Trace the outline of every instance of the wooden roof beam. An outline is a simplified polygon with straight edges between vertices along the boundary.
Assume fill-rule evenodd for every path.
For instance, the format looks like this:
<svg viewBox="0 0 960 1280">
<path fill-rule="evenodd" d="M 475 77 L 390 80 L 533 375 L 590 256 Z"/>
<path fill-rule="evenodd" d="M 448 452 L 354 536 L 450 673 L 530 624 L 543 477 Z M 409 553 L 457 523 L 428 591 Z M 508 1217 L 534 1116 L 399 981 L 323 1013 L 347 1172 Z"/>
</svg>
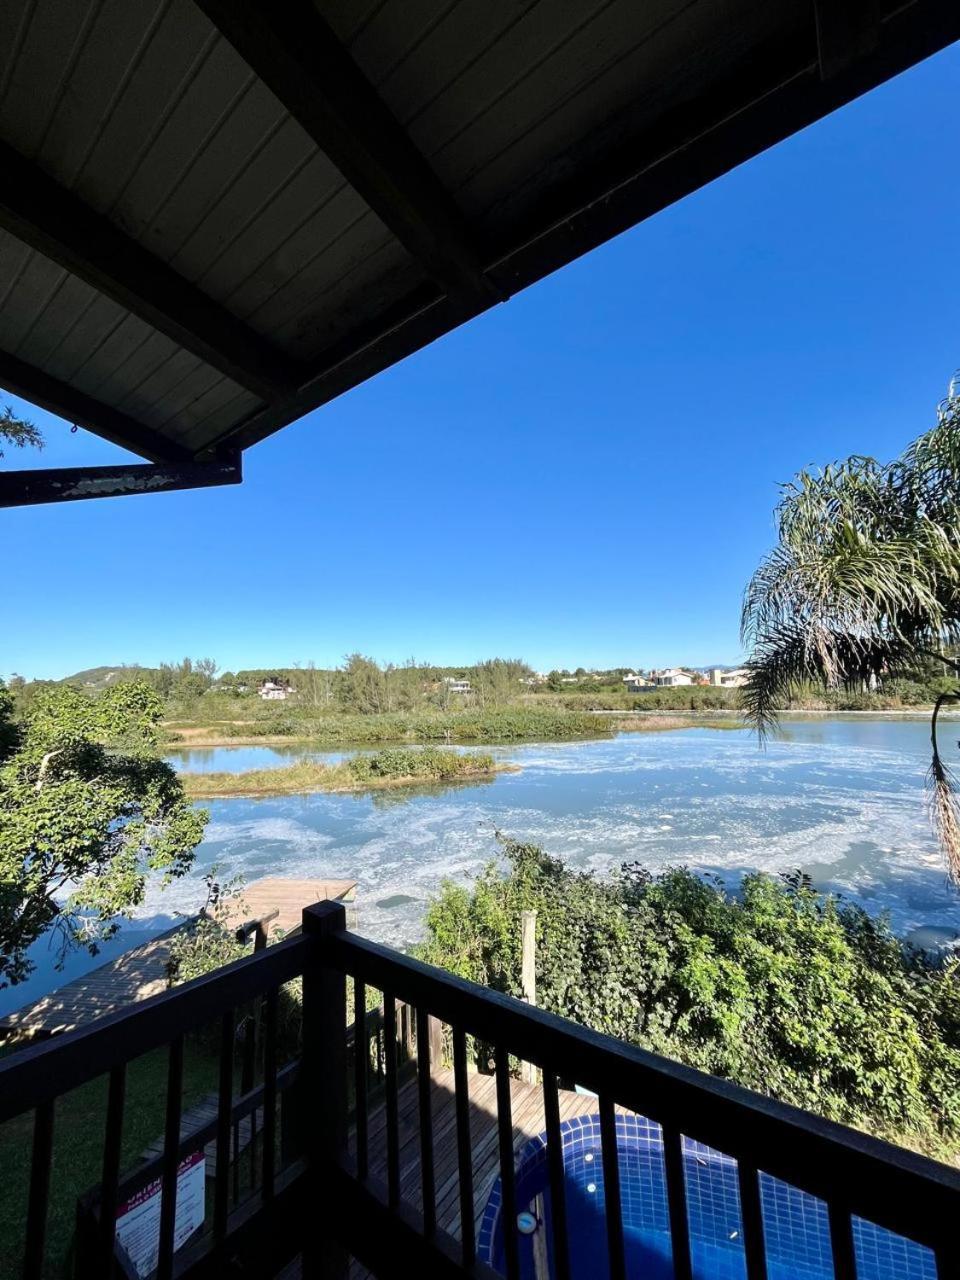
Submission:
<svg viewBox="0 0 960 1280">
<path fill-rule="evenodd" d="M 19 470 L 0 473 L 0 508 L 178 490 L 242 483 L 242 468 L 240 453 L 230 457 L 209 462 L 171 463 Z"/>
<path fill-rule="evenodd" d="M 94 211 L 9 145 L 0 142 L 0 226 L 46 257 L 54 261 L 265 401 L 294 388 L 300 379 L 299 369 L 220 305 L 104 217 Z"/>
<path fill-rule="evenodd" d="M 503 299 L 500 290 L 485 274 L 480 249 L 465 218 L 428 163 L 309 0 L 195 0 L 205 14 L 370 207 L 448 296 L 482 299 L 488 304 Z"/>
<path fill-rule="evenodd" d="M 46 410 L 152 462 L 177 463 L 192 460 L 191 452 L 117 409 L 98 400 L 8 353 L 0 350 L 0 387 Z"/>
</svg>

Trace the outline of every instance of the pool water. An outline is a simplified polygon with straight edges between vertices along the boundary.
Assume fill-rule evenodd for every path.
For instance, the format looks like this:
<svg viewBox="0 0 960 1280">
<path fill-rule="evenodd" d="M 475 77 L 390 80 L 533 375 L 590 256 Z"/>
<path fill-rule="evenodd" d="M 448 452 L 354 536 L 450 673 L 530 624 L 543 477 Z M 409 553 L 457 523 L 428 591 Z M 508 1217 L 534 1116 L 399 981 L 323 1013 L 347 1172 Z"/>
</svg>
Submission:
<svg viewBox="0 0 960 1280">
<path fill-rule="evenodd" d="M 650 1280 L 674 1280 L 660 1128 L 642 1117 L 617 1115 L 617 1138 L 627 1275 Z M 736 1164 L 731 1158 L 684 1138 L 684 1169 L 694 1280 L 747 1280 Z M 569 1253 L 573 1280 L 609 1280 L 604 1191 L 599 1116 L 583 1116 L 562 1124 Z M 761 1173 L 761 1198 L 769 1280 L 834 1280 L 826 1205 L 817 1198 Z M 858 1280 L 937 1280 L 936 1263 L 930 1250 L 856 1217 L 854 1227 Z M 543 1214 L 537 1231 L 545 1233 L 548 1261 L 553 1275 L 552 1216 L 546 1158 L 546 1134 L 532 1139 L 516 1155 L 517 1210 L 534 1209 L 536 1197 L 542 1196 Z M 499 1180 L 491 1191 L 478 1238 L 480 1257 L 505 1274 L 504 1241 Z M 533 1236 L 519 1235 L 522 1280 L 535 1280 Z"/>
</svg>

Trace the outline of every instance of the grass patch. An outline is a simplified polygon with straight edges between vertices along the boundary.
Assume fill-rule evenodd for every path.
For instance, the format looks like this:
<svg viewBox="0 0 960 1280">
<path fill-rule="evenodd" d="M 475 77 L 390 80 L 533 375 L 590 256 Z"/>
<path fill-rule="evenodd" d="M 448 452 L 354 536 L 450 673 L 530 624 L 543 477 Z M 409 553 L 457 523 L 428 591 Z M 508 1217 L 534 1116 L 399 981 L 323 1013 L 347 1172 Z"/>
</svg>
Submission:
<svg viewBox="0 0 960 1280">
<path fill-rule="evenodd" d="M 734 715 L 723 717 L 716 715 L 711 716 L 698 713 L 671 716 L 647 713 L 641 715 L 635 714 L 613 719 L 612 723 L 616 732 L 655 732 L 696 728 L 721 729 L 739 729 L 745 727 L 741 717 Z"/>
<path fill-rule="evenodd" d="M 301 794 L 312 792 L 352 792 L 430 782 L 454 782 L 489 776 L 515 766 L 500 765 L 488 754 L 465 754 L 450 750 L 427 747 L 422 749 L 400 748 L 387 749 L 368 755 L 358 755 L 333 766 L 304 760 L 286 767 L 237 773 L 219 772 L 181 775 L 186 791 L 191 798 L 207 798 L 219 796 Z"/>
<path fill-rule="evenodd" d="M 228 744 L 244 740 L 252 741 L 300 739 L 318 745 L 341 746 L 414 743 L 469 743 L 527 741 L 546 741 L 608 737 L 611 731 L 606 717 L 584 710 L 560 707 L 518 705 L 496 709 L 370 714 L 307 714 L 287 709 L 245 720 L 216 721 L 190 725 L 182 721 L 169 721 L 166 726 L 169 741 L 189 746 Z"/>
<path fill-rule="evenodd" d="M 68 1268 L 75 1227 L 77 1197 L 100 1182 L 108 1080 L 104 1075 L 58 1098 L 55 1109 L 53 1154 L 44 1277 L 61 1280 L 74 1273 Z M 30 1112 L 0 1126 L 0 1241 L 0 1276 L 4 1279 L 21 1275 L 34 1117 Z M 127 1073 L 121 1170 L 128 1172 L 137 1164 L 145 1148 L 163 1132 L 167 1073 L 167 1051 L 157 1050 L 130 1063 Z M 183 1107 L 188 1108 L 217 1088 L 217 1062 L 200 1037 L 189 1041 L 185 1051 Z"/>
</svg>

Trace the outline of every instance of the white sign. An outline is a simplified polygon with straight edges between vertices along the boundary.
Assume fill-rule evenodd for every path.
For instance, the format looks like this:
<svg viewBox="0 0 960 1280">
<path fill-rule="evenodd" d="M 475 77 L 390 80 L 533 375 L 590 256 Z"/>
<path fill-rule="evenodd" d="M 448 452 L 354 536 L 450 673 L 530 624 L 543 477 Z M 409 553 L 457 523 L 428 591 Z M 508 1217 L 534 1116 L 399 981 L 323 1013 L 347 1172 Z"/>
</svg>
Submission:
<svg viewBox="0 0 960 1280">
<path fill-rule="evenodd" d="M 158 1260 L 162 1179 L 157 1178 L 142 1189 L 128 1201 L 119 1207 L 116 1225 L 117 1238 L 141 1277 L 148 1277 L 156 1268 Z M 174 1237 L 174 1250 L 179 1249 L 193 1233 L 203 1225 L 205 1210 L 205 1158 L 202 1150 L 185 1157 L 178 1169 Z"/>
</svg>

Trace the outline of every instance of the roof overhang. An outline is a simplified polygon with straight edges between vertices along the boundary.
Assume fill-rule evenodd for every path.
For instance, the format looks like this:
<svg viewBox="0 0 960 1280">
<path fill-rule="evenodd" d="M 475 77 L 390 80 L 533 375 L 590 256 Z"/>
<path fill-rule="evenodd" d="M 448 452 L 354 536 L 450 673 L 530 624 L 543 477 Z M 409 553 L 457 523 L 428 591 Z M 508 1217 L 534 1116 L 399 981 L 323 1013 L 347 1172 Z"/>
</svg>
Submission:
<svg viewBox="0 0 960 1280">
<path fill-rule="evenodd" d="M 166 481 L 142 467 L 114 486 L 39 483 L 36 472 L 4 475 L 0 504 L 238 481 L 238 453 L 759 152 L 959 38 L 960 8 L 954 0 L 619 0 L 580 6 L 549 0 L 505 6 L 414 0 L 359 3 L 355 0 L 128 0 L 114 6 L 57 0 L 6 0 L 0 17 L 0 386 L 163 467 Z"/>
</svg>

